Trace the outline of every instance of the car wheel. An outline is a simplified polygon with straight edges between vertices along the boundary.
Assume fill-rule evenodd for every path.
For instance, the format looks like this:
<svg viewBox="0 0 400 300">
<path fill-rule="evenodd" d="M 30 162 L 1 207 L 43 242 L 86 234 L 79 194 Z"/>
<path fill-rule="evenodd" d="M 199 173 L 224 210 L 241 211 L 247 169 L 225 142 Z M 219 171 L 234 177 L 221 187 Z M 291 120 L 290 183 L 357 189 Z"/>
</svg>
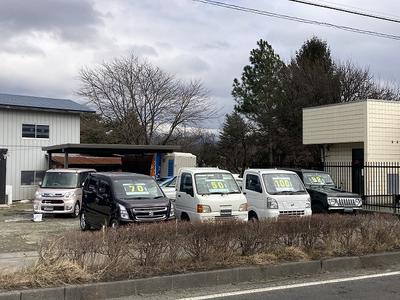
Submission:
<svg viewBox="0 0 400 300">
<path fill-rule="evenodd" d="M 186 213 L 182 213 L 181 217 L 181 221 L 186 222 L 190 222 L 190 218 L 189 217 Z"/>
<path fill-rule="evenodd" d="M 80 227 L 82 231 L 85 231 L 90 229 L 90 225 L 87 223 L 86 216 L 85 212 L 83 212 L 85 211 L 81 212 L 80 217 Z"/>
<path fill-rule="evenodd" d="M 74 206 L 73 213 L 71 215 L 72 217 L 77 218 L 79 216 L 80 212 L 80 207 L 79 202 L 76 202 Z"/>
<path fill-rule="evenodd" d="M 253 222 L 252 223 L 258 222 L 258 218 L 256 214 L 254 212 L 250 212 L 248 218 L 249 222 Z"/>
<path fill-rule="evenodd" d="M 117 219 L 112 219 L 110 223 L 110 227 L 116 229 L 114 228 L 118 228 L 120 224 L 119 223 Z"/>
</svg>

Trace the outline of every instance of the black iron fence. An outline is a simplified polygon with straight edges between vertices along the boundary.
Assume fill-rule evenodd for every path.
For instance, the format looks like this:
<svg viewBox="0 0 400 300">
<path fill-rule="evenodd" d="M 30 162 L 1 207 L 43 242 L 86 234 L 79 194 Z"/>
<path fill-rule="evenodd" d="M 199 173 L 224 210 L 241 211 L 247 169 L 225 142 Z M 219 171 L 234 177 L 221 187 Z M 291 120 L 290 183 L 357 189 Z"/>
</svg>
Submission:
<svg viewBox="0 0 400 300">
<path fill-rule="evenodd" d="M 358 164 L 354 164 L 351 162 L 326 162 L 323 167 L 325 171 L 329 172 L 338 186 L 347 191 L 357 193 L 361 195 L 363 199 L 363 207 L 367 210 L 391 212 L 400 213 L 400 190 L 399 186 L 400 180 L 400 162 L 370 162 Z"/>
</svg>

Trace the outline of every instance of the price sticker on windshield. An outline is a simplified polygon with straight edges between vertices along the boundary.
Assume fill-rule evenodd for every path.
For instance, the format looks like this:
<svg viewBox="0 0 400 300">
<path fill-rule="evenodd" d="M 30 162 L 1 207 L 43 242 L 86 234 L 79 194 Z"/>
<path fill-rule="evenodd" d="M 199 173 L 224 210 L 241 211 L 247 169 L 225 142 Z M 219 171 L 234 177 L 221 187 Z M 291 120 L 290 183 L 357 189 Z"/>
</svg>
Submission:
<svg viewBox="0 0 400 300">
<path fill-rule="evenodd" d="M 127 184 L 123 184 L 123 185 L 126 195 L 136 195 L 147 194 L 149 193 L 147 189 L 145 184 L 138 183 L 132 184 L 134 183 L 131 183 Z"/>
<path fill-rule="evenodd" d="M 229 191 L 224 181 L 222 180 L 212 180 L 208 181 L 205 182 L 207 182 L 207 186 L 210 193 L 224 193 L 229 192 Z"/>
<path fill-rule="evenodd" d="M 313 176 L 309 176 L 309 178 L 311 182 L 311 183 L 318 184 L 324 184 L 325 182 L 323 178 L 320 176 L 317 175 Z"/>
<path fill-rule="evenodd" d="M 281 177 L 277 178 L 273 178 L 273 182 L 276 190 L 279 191 L 289 191 L 293 190 L 293 187 L 291 179 L 286 177 Z"/>
</svg>

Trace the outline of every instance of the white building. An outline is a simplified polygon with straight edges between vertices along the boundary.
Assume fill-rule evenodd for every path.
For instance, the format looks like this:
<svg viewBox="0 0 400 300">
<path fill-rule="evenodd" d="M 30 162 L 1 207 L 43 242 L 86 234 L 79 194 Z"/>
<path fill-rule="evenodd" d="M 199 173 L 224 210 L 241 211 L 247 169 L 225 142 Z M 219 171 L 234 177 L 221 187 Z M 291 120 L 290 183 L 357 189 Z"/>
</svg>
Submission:
<svg viewBox="0 0 400 300">
<path fill-rule="evenodd" d="M 42 147 L 59 144 L 70 143 L 80 143 L 80 112 L 93 112 L 92 110 L 71 100 L 0 94 L 0 204 L 5 203 L 4 194 L 5 184 L 12 193 L 12 200 L 19 200 L 32 198 L 37 184 L 42 178 L 44 171 L 48 169 L 48 160 Z"/>
</svg>

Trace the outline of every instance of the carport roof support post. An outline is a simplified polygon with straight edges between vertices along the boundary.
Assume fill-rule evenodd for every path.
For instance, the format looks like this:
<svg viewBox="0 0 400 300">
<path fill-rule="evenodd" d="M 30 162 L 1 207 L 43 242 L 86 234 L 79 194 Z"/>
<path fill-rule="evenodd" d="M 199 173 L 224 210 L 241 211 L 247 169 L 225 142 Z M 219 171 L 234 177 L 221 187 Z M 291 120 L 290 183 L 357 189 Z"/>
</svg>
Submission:
<svg viewBox="0 0 400 300">
<path fill-rule="evenodd" d="M 68 151 L 65 151 L 64 154 L 64 168 L 68 168 Z"/>
</svg>

